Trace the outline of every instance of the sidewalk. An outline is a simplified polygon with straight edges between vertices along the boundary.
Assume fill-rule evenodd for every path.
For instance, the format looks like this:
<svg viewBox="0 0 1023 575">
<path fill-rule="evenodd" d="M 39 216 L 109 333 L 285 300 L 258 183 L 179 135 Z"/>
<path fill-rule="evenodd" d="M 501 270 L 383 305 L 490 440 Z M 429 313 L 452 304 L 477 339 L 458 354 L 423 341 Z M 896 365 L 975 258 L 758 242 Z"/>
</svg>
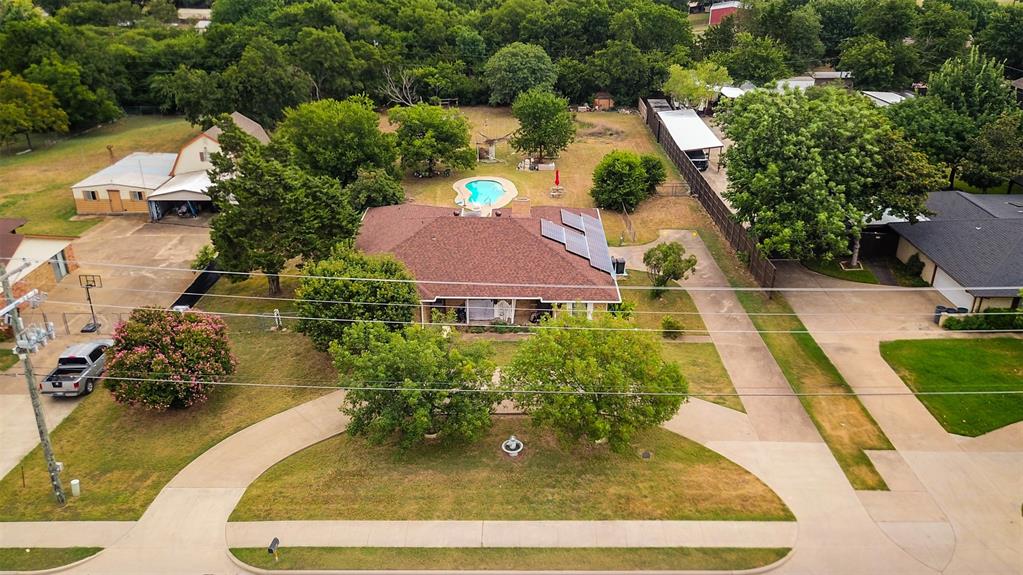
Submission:
<svg viewBox="0 0 1023 575">
<path fill-rule="evenodd" d="M 636 547 L 768 547 L 791 548 L 795 543 L 798 528 L 795 522 L 717 521 L 272 521 L 227 523 L 227 547 L 264 547 L 276 536 L 283 546 L 364 547 Z"/>
</svg>

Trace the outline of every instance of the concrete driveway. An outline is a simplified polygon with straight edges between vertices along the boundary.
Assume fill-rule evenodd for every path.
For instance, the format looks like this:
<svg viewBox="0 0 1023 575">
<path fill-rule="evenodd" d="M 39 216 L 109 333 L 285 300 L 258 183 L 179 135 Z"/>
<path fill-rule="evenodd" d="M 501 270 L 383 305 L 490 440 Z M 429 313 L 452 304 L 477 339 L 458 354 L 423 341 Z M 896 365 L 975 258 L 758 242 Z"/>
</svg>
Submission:
<svg viewBox="0 0 1023 575">
<path fill-rule="evenodd" d="M 1020 518 L 1020 507 L 1023 502 L 1023 421 L 974 439 L 947 434 L 880 355 L 879 342 L 885 340 L 948 337 L 979 337 L 975 334 L 949 334 L 932 323 L 933 306 L 946 303 L 938 292 L 862 290 L 865 286 L 816 274 L 791 261 L 779 264 L 777 287 L 854 289 L 862 291 L 785 291 L 785 296 L 828 356 L 854 390 L 862 394 L 861 399 L 898 451 L 868 454 L 890 487 L 890 492 L 858 492 L 864 507 L 893 540 L 923 562 L 945 573 L 1023 573 L 1023 523 Z M 875 392 L 898 393 L 902 395 L 868 395 Z"/>
<path fill-rule="evenodd" d="M 193 280 L 195 274 L 190 271 L 175 271 L 171 268 L 188 268 L 198 250 L 209 241 L 209 229 L 204 227 L 148 223 L 140 216 L 109 217 L 72 243 L 72 248 L 81 266 L 48 293 L 48 300 L 38 309 L 25 313 L 25 324 L 42 324 L 44 320 L 55 323 L 57 339 L 32 356 L 37 375 L 44 376 L 55 365 L 57 357 L 68 345 L 101 337 L 109 337 L 118 322 L 130 312 L 130 307 L 148 305 L 168 307 Z M 0 377 L 0 477 L 12 470 L 39 441 L 22 367 L 19 363 L 8 371 L 14 377 Z M 102 326 L 99 334 L 80 334 L 81 327 L 90 320 L 88 305 L 78 279 L 79 274 L 101 274 L 104 288 L 92 290 L 98 318 Z M 41 403 L 51 432 L 74 408 L 80 399 L 43 397 Z M 109 265 L 145 266 L 165 269 L 141 269 Z"/>
</svg>

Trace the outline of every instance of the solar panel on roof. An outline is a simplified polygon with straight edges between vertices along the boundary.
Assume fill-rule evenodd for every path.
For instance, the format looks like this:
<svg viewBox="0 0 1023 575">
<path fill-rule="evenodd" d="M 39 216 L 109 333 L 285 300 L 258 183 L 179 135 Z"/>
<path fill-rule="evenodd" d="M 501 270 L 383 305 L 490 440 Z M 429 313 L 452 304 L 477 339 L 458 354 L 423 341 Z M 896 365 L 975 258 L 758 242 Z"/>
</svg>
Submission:
<svg viewBox="0 0 1023 575">
<path fill-rule="evenodd" d="M 587 243 L 590 263 L 592 267 L 613 275 L 614 270 L 603 227 L 597 219 L 590 216 L 584 215 L 583 220 L 585 228 L 585 238 Z"/>
<path fill-rule="evenodd" d="M 546 219 L 541 219 L 541 232 L 542 236 L 553 240 L 563 244 L 565 243 L 565 228 Z"/>
<path fill-rule="evenodd" d="M 570 212 L 564 209 L 561 209 L 561 213 L 562 223 L 573 228 L 580 231 L 584 231 L 583 219 L 581 215 L 576 213 Z"/>
<path fill-rule="evenodd" d="M 589 252 L 586 239 L 584 235 L 574 231 L 566 229 L 565 232 L 565 239 L 566 249 L 570 252 L 588 259 L 589 257 Z"/>
</svg>

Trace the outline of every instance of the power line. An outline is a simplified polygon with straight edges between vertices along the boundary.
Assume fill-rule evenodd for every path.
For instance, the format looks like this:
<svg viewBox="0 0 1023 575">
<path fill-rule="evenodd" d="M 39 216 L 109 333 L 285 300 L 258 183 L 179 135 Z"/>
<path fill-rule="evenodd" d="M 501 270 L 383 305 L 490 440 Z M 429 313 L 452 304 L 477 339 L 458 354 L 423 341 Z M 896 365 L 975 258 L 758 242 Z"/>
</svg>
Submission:
<svg viewBox="0 0 1023 575">
<path fill-rule="evenodd" d="M 288 297 L 186 292 L 109 287 L 105 291 L 120 291 L 138 293 L 159 294 L 249 300 L 257 300 L 273 302 L 289 302 L 371 306 L 380 307 L 401 307 L 418 308 L 430 305 L 425 303 L 381 302 L 312 299 Z M 736 316 L 744 315 L 755 316 L 877 316 L 875 312 L 810 312 L 806 313 L 786 312 L 747 312 L 743 311 L 725 312 L 634 310 L 624 312 L 616 310 L 602 310 L 594 309 L 592 313 L 618 314 L 689 315 L 700 316 L 713 315 Z M 884 315 L 891 317 L 931 317 L 928 312 L 918 312 L 914 313 L 889 313 Z M 516 311 L 529 311 L 550 312 L 550 308 L 520 307 L 516 305 Z M 987 313 L 984 315 L 1015 315 L 1020 312 L 1009 311 Z M 651 290 L 660 288 L 649 286 Z M 444 306 L 454 308 L 460 306 Z"/>
<path fill-rule="evenodd" d="M 705 328 L 669 330 L 658 328 L 587 326 L 564 326 L 536 324 L 508 326 L 520 329 L 533 330 L 553 329 L 558 330 L 597 331 L 617 331 L 691 334 L 695 335 L 728 334 L 853 334 L 869 333 L 871 334 L 912 333 L 919 331 L 910 329 L 890 330 L 864 329 L 856 330 L 820 330 L 812 331 L 808 329 L 798 330 L 712 330 Z M 268 314 L 190 310 L 189 313 L 222 317 L 249 317 L 267 320 L 276 318 L 300 321 L 322 321 L 338 323 L 375 323 L 387 325 L 423 325 L 418 321 L 406 321 L 346 318 L 333 318 L 318 316 L 304 316 L 288 315 L 272 316 Z M 1006 330 L 956 330 L 959 334 L 982 333 L 986 334 L 999 333 L 1023 333 L 1023 329 L 1010 329 Z M 143 309 L 137 306 L 126 306 L 110 304 L 95 304 L 101 308 L 136 310 Z M 431 322 L 427 325 L 441 327 L 466 327 L 465 323 Z M 83 306 L 84 303 L 55 300 L 46 300 L 53 304 Z M 583 312 L 566 312 L 566 314 Z"/>
<path fill-rule="evenodd" d="M 423 285 L 466 286 L 522 288 L 558 288 L 612 290 L 614 286 L 585 284 L 512 283 L 492 282 L 478 282 L 447 280 L 426 280 L 391 278 L 377 278 L 346 276 L 324 276 L 285 273 L 269 274 L 261 271 L 241 272 L 218 270 L 204 270 L 208 273 L 225 275 L 265 277 L 270 276 L 293 279 L 317 279 L 339 281 L 355 281 L 385 283 L 403 283 Z M 862 287 L 749 287 L 727 286 L 683 286 L 677 285 L 656 288 L 665 291 L 740 291 L 763 292 L 767 291 L 790 292 L 871 292 L 898 291 L 905 292 L 920 291 L 940 291 L 933 286 L 921 287 L 882 286 Z M 114 268 L 196 273 L 201 271 L 188 268 L 149 266 L 133 264 L 120 264 L 108 262 L 93 262 L 76 260 L 77 264 Z M 959 288 L 950 288 L 956 291 L 967 291 L 1022 290 L 1023 286 L 963 286 Z M 10 261 L 21 261 L 33 263 L 46 263 L 50 259 L 17 258 L 6 258 Z M 656 289 L 650 286 L 618 286 L 619 290 L 647 290 Z"/>
<path fill-rule="evenodd" d="M 746 393 L 732 392 L 701 392 L 697 393 L 683 392 L 626 391 L 545 389 L 450 387 L 392 387 L 345 385 L 309 385 L 232 381 L 104 376 L 107 380 L 158 383 L 195 384 L 216 386 L 302 389 L 312 389 L 344 391 L 405 392 L 413 391 L 447 393 L 476 393 L 496 395 L 506 394 L 517 395 L 530 394 L 553 395 L 645 396 L 720 397 L 833 397 L 870 396 L 874 397 L 897 396 L 962 396 L 985 395 L 1023 395 L 1023 390 L 894 391 L 840 392 L 757 392 Z M 414 381 L 382 381 L 379 383 L 392 383 L 396 384 L 419 383 Z M 23 374 L 13 373 L 0 374 L 7 376 L 18 376 Z M 453 386 L 462 385 L 453 382 Z"/>
</svg>

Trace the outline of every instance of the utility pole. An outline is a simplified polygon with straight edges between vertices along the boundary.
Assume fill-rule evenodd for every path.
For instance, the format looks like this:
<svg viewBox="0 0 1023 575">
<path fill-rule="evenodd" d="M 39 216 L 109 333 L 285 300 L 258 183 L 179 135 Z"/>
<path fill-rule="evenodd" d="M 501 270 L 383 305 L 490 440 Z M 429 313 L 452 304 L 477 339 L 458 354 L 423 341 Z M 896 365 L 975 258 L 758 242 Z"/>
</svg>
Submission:
<svg viewBox="0 0 1023 575">
<path fill-rule="evenodd" d="M 39 292 L 34 290 L 19 298 L 14 297 L 9 278 L 29 265 L 26 264 L 10 272 L 3 272 L 0 279 L 7 304 L 0 310 L 0 314 L 10 317 L 16 343 L 14 351 L 22 361 L 40 440 L 56 500 L 60 506 L 66 505 L 66 496 L 64 492 L 45 421 L 43 413 L 30 355 L 36 348 L 40 342 L 45 343 L 48 336 L 40 336 L 38 330 L 31 332 L 25 330 L 18 306 L 26 302 L 38 303 L 40 296 Z"/>
</svg>

